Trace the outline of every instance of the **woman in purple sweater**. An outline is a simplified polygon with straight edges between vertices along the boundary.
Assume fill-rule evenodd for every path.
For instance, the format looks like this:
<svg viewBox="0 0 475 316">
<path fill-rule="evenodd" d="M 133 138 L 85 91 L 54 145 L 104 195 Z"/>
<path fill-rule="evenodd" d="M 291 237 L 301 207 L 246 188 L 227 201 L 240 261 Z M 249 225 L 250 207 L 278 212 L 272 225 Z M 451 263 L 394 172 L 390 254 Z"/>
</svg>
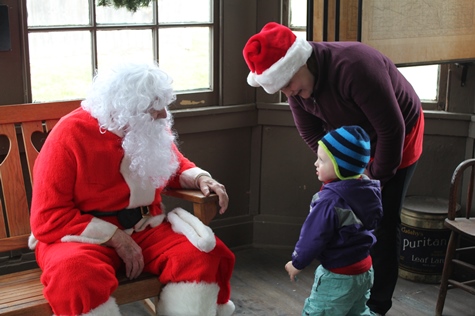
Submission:
<svg viewBox="0 0 475 316">
<path fill-rule="evenodd" d="M 358 42 L 309 42 L 295 36 L 290 29 L 277 23 L 271 22 L 248 40 L 243 51 L 244 58 L 250 70 L 247 80 L 251 86 L 261 87 L 268 93 L 272 94 L 280 91 L 286 95 L 299 133 L 311 149 L 317 154 L 318 142 L 327 132 L 346 125 L 360 125 L 368 134 L 371 141 L 371 159 L 365 171 L 370 178 L 381 180 L 384 217 L 375 231 L 377 242 L 371 251 L 375 276 L 374 284 L 368 305 L 374 313 L 383 315 L 391 308 L 394 289 L 398 278 L 400 227 L 400 214 L 406 192 L 422 151 L 424 120 L 420 101 L 412 86 L 398 70 L 391 60 L 373 48 Z"/>
</svg>

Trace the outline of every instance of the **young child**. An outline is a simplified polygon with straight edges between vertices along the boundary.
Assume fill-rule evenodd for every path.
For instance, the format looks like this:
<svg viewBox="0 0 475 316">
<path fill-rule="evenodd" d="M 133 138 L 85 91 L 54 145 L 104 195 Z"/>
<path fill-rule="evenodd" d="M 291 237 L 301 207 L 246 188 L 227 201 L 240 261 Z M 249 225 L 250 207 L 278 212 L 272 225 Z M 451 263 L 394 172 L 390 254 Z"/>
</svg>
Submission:
<svg viewBox="0 0 475 316">
<path fill-rule="evenodd" d="M 370 179 L 363 173 L 370 159 L 370 143 L 368 134 L 359 126 L 344 126 L 328 133 L 319 142 L 318 157 L 315 163 L 318 179 L 324 183 L 321 190 L 313 196 L 310 207 L 310 212 L 305 221 L 290 261 L 284 266 L 293 282 L 297 274 L 315 259 L 321 262 L 315 273 L 315 278 L 310 295 L 305 302 L 302 315 L 372 315 L 366 304 L 373 282 L 373 273 L 370 249 L 377 240 L 372 232 L 379 222 L 382 216 L 381 190 L 379 181 Z"/>
</svg>

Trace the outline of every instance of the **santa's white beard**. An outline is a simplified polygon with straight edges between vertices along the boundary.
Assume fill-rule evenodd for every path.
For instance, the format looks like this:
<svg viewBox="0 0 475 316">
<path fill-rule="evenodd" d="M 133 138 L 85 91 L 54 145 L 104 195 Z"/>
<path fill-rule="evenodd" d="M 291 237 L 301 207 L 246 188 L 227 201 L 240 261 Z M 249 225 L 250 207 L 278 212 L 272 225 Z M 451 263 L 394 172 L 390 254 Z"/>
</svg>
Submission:
<svg viewBox="0 0 475 316">
<path fill-rule="evenodd" d="M 132 175 L 141 181 L 142 186 L 147 186 L 152 185 L 156 188 L 160 188 L 166 184 L 170 177 L 174 175 L 179 165 L 173 146 L 175 139 L 175 135 L 171 132 L 172 118 L 152 120 L 149 115 L 133 117 L 128 123 L 128 127 L 123 140 L 122 146 L 126 156 L 131 159 L 130 170 Z"/>
</svg>

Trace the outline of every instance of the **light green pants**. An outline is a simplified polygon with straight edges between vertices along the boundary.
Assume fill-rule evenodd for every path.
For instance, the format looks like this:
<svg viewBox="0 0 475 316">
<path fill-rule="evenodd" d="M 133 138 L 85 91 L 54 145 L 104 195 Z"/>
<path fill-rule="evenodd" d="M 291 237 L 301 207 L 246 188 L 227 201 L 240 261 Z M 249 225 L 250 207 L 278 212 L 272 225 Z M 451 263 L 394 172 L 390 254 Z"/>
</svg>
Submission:
<svg viewBox="0 0 475 316">
<path fill-rule="evenodd" d="M 319 316 L 323 315 L 334 316 L 339 316 L 350 315 L 354 316 L 367 315 L 372 315 L 366 303 L 370 295 L 370 290 L 373 284 L 373 269 L 358 275 L 349 275 L 335 274 L 324 268 L 320 264 L 315 273 L 315 278 L 310 295 L 306 300 L 302 312 L 302 316 Z"/>
</svg>

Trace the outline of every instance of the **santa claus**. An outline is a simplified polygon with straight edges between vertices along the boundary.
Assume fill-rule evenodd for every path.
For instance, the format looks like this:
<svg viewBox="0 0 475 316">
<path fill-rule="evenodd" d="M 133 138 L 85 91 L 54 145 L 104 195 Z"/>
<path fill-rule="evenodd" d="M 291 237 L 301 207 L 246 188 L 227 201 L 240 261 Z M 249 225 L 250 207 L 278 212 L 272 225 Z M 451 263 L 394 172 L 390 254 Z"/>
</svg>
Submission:
<svg viewBox="0 0 475 316">
<path fill-rule="evenodd" d="M 161 192 L 164 187 L 199 189 L 206 195 L 213 191 L 219 196 L 220 214 L 224 213 L 228 205 L 228 198 L 224 186 L 212 178 L 210 174 L 183 156 L 175 145 L 175 136 L 172 131 L 172 117 L 167 107 L 176 99 L 169 78 L 155 63 L 147 64 L 124 64 L 95 76 L 90 92 L 81 107 L 62 118 L 49 135 L 36 161 L 34 171 L 34 186 L 31 210 L 31 227 L 30 248 L 35 249 L 38 264 L 43 271 L 41 280 L 44 285 L 44 294 L 56 315 L 120 315 L 119 308 L 111 295 L 118 285 L 116 272 L 122 268 L 131 280 L 145 271 L 156 274 L 162 284 L 166 284 L 162 291 L 158 307 L 158 315 L 195 316 L 233 315 L 234 305 L 230 300 L 230 280 L 235 260 L 233 253 L 205 226 L 191 214 L 179 208 L 165 214 L 161 204 Z"/>
</svg>

